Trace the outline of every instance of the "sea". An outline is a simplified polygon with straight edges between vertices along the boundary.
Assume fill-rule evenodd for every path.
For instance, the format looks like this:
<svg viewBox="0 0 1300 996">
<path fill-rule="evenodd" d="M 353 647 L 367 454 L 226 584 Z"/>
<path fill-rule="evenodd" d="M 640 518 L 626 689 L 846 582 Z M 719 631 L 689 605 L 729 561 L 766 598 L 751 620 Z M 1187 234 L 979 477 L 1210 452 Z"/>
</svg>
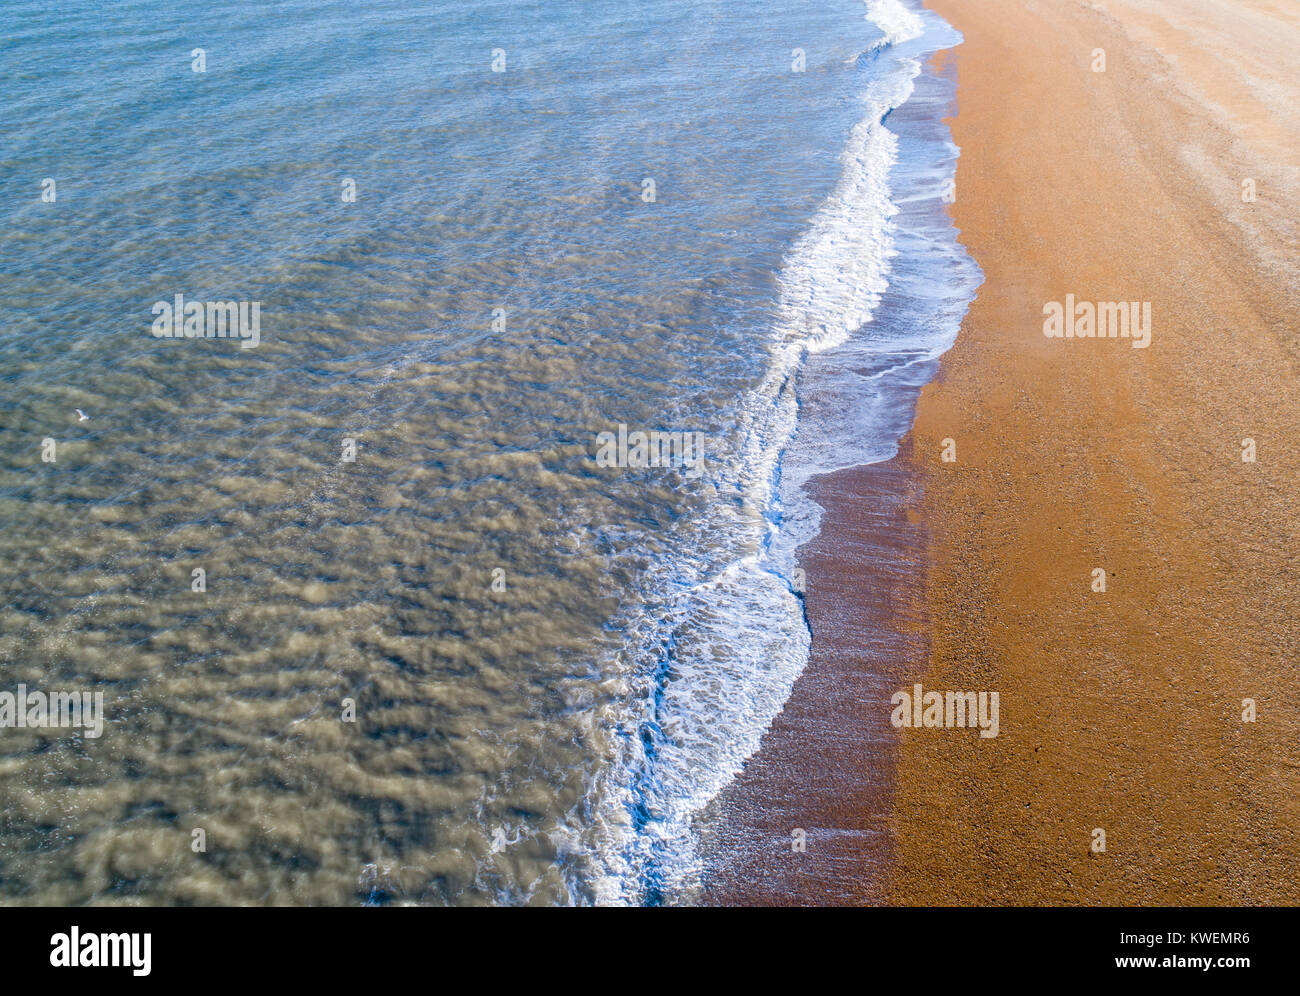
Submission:
<svg viewBox="0 0 1300 996">
<path fill-rule="evenodd" d="M 55 905 L 661 905 L 697 901 L 708 877 L 698 841 L 707 806 L 752 756 L 809 658 L 799 547 L 817 534 L 821 511 L 805 488 L 820 473 L 891 459 L 981 279 L 950 220 L 958 155 L 945 122 L 957 110 L 948 56 L 961 35 L 917 0 L 547 0 L 183 3 L 173 0 L 6 0 L 0 17 L 0 903 Z M 102 697 L 102 729 L 51 705 L 60 693 Z M 888 119 L 919 92 L 925 123 L 900 141 Z M 872 321 L 886 290 L 905 299 L 904 320 Z"/>
</svg>

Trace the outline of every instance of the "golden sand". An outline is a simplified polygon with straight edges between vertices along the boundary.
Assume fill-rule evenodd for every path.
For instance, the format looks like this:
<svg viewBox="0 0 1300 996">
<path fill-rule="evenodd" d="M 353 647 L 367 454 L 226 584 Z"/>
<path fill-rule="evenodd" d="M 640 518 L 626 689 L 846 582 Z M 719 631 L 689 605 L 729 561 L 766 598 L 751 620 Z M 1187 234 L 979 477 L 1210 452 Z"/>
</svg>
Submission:
<svg viewBox="0 0 1300 996">
<path fill-rule="evenodd" d="M 892 823 L 896 856 L 883 899 L 907 904 L 1259 904 L 1300 902 L 1300 335 L 1297 329 L 1296 250 L 1300 6 L 1264 0 L 1109 0 L 1093 3 L 1034 0 L 931 0 L 963 34 L 954 139 L 962 148 L 953 216 L 987 279 L 939 376 L 923 393 L 910 447 L 931 539 L 924 603 L 933 629 L 926 688 L 997 690 L 1001 701 L 1000 736 L 984 740 L 965 730 L 901 730 Z M 1085 301 L 1150 301 L 1153 315 L 1149 349 L 1122 339 L 1046 339 L 1043 306 L 1070 293 Z M 944 439 L 955 442 L 956 462 L 939 460 Z M 1242 721 L 1245 699 L 1255 702 L 1257 721 Z M 1106 571 L 1106 592 L 1093 591 L 1096 568 Z M 1105 853 L 1092 849 L 1098 828 L 1105 831 Z"/>
</svg>

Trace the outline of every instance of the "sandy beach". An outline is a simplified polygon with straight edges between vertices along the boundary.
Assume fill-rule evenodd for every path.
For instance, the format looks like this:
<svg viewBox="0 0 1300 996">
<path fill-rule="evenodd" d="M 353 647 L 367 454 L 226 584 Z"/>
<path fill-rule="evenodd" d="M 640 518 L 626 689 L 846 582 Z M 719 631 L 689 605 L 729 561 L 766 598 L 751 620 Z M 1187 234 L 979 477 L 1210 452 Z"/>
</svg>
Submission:
<svg viewBox="0 0 1300 996">
<path fill-rule="evenodd" d="M 291 4 L 275 18 L 175 0 L 51 4 L 7 2 L 0 357 L 0 907 L 121 911 L 124 907 L 954 906 L 931 933 L 965 942 L 951 957 L 1034 978 L 1041 964 L 1144 967 L 1153 921 L 1176 968 L 1233 967 L 1286 941 L 1240 940 L 1270 910 L 1215 910 L 1177 939 L 1158 910 L 1071 911 L 1046 921 L 1047 947 L 979 913 L 984 905 L 1041 906 L 1300 904 L 1300 81 L 1299 0 L 872 0 Z M 47 968 L 79 965 L 63 914 L 14 947 Z M 157 951 L 180 964 L 230 946 L 158 935 Z M 150 931 L 113 917 L 86 951 Z M 915 917 L 883 915 L 912 941 Z"/>
<path fill-rule="evenodd" d="M 953 217 L 986 280 L 937 379 L 923 391 L 913 431 L 892 463 L 823 478 L 818 498 L 830 508 L 822 537 L 807 556 L 813 659 L 763 748 L 720 805 L 771 849 L 769 866 L 748 869 L 722 858 L 708 897 L 720 902 L 1012 905 L 1276 904 L 1300 902 L 1300 686 L 1295 677 L 1300 651 L 1299 336 L 1296 326 L 1297 102 L 1294 52 L 1300 44 L 1300 10 L 1267 0 L 1094 2 L 933 0 L 932 6 L 966 35 L 955 53 L 959 107 L 952 133 L 961 150 Z M 913 688 L 999 693 L 999 735 L 983 739 L 972 729 L 890 727 L 891 695 Z M 1150 303 L 1150 340 L 1045 336 L 1045 305 L 1069 301 Z M 873 520 L 880 529 L 907 523 L 899 572 L 857 571 Z M 899 637 L 885 658 L 858 642 L 846 618 L 879 618 Z M 808 828 L 808 852 L 790 855 L 789 826 Z M 824 728 L 799 717 L 827 715 Z"/>
</svg>

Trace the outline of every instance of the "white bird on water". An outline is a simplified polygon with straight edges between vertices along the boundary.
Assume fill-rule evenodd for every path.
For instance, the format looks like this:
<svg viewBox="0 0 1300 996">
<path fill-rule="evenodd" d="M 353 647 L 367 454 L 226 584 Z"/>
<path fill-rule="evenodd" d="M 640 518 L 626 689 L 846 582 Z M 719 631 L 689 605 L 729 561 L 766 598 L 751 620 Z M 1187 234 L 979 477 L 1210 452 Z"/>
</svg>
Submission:
<svg viewBox="0 0 1300 996">
<path fill-rule="evenodd" d="M 84 421 L 89 420 L 89 416 L 84 413 L 80 408 L 76 408 L 75 411 L 79 417 L 78 421 Z"/>
</svg>

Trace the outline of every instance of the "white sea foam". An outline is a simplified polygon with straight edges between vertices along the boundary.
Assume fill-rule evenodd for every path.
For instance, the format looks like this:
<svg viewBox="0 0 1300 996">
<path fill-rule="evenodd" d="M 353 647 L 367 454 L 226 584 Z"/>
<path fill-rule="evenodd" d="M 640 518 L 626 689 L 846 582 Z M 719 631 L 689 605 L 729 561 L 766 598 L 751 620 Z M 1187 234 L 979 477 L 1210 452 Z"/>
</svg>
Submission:
<svg viewBox="0 0 1300 996">
<path fill-rule="evenodd" d="M 921 37 L 925 31 L 925 25 L 918 13 L 906 7 L 898 0 L 868 0 L 866 16 L 884 32 L 887 44 L 895 45 Z"/>
<path fill-rule="evenodd" d="M 647 889 L 669 899 L 692 885 L 700 869 L 692 823 L 709 802 L 737 775 L 784 704 L 808 660 L 810 632 L 791 582 L 798 547 L 816 534 L 821 511 L 802 489 L 811 475 L 891 457 L 898 440 L 891 421 L 870 411 L 873 395 L 851 384 L 861 402 L 845 409 L 842 424 L 829 427 L 834 440 L 791 447 L 800 429 L 796 383 L 810 357 L 888 352 L 898 368 L 940 354 L 952 340 L 920 333 L 895 337 L 884 347 L 852 344 L 853 335 L 869 322 L 887 288 L 896 240 L 889 174 L 897 161 L 898 140 L 882 120 L 912 95 L 924 52 L 891 52 L 892 47 L 924 37 L 927 21 L 897 0 L 872 0 L 866 14 L 885 35 L 872 49 L 879 57 L 861 116 L 842 152 L 837 185 L 784 259 L 768 372 L 739 417 L 744 443 L 723 489 L 741 498 L 751 551 L 717 573 L 679 578 L 679 593 L 666 617 L 640 619 L 641 638 L 660 662 L 647 687 L 627 690 L 646 705 L 641 738 L 630 744 L 632 781 L 601 786 L 603 791 L 639 819 L 611 820 L 609 827 L 624 844 L 606 853 L 605 874 L 596 887 L 598 901 L 644 901 Z"/>
</svg>

